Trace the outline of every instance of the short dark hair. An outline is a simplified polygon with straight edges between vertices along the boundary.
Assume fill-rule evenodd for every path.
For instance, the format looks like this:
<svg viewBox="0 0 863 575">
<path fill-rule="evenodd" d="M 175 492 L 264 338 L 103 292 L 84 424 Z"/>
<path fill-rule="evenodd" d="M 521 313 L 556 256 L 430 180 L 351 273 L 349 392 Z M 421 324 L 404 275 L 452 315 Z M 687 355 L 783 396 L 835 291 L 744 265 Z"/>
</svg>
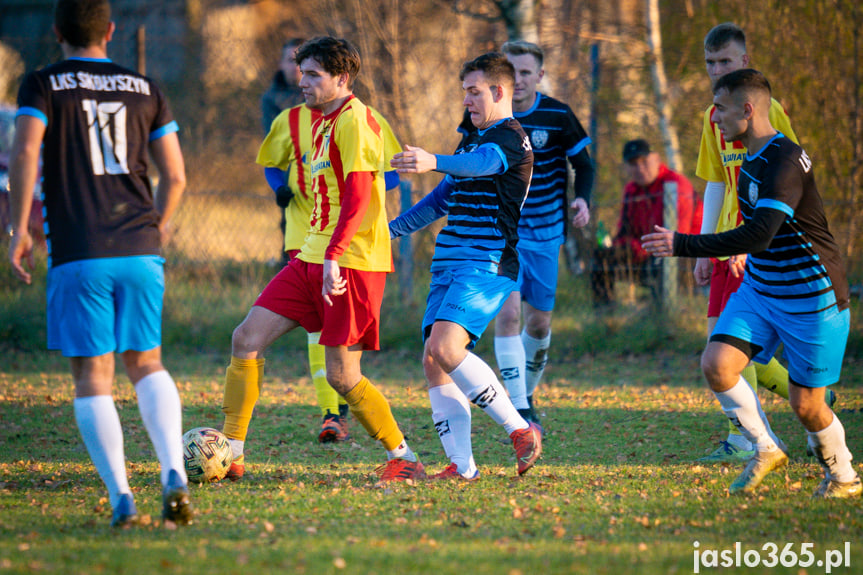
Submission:
<svg viewBox="0 0 863 575">
<path fill-rule="evenodd" d="M 746 51 L 746 39 L 744 31 L 734 23 L 726 22 L 716 26 L 709 31 L 704 40 L 704 48 L 706 51 L 713 52 L 720 50 L 730 43 L 734 42 L 738 44 Z"/>
<path fill-rule="evenodd" d="M 515 82 L 515 69 L 503 53 L 497 52 L 489 52 L 464 63 L 460 72 L 459 79 L 463 81 L 469 73 L 477 71 L 483 72 L 487 80 L 492 84 L 497 85 L 506 83 L 509 89 L 513 89 Z"/>
<path fill-rule="evenodd" d="M 772 93 L 770 84 L 764 75 L 755 69 L 748 68 L 731 72 L 721 77 L 715 84 L 713 88 L 714 95 L 724 88 L 731 94 L 739 90 L 745 91 L 748 94 L 759 92 L 764 93 L 769 97 Z"/>
<path fill-rule="evenodd" d="M 517 41 L 508 41 L 502 45 L 501 50 L 504 54 L 518 56 L 528 54 L 532 55 L 536 60 L 540 68 L 542 68 L 544 59 L 544 53 L 541 47 L 534 43 L 519 40 Z"/>
<path fill-rule="evenodd" d="M 361 58 L 357 49 L 348 40 L 325 36 L 320 36 L 311 39 L 301 45 L 297 51 L 295 59 L 298 65 L 310 57 L 318 62 L 327 73 L 333 76 L 348 74 L 348 88 L 352 88 L 353 82 L 359 73 L 361 65 Z"/>
<path fill-rule="evenodd" d="M 76 48 L 84 48 L 99 44 L 107 32 L 111 21 L 111 10 L 108 0 L 57 0 L 55 7 L 54 20 L 55 26 L 65 42 Z"/>
</svg>

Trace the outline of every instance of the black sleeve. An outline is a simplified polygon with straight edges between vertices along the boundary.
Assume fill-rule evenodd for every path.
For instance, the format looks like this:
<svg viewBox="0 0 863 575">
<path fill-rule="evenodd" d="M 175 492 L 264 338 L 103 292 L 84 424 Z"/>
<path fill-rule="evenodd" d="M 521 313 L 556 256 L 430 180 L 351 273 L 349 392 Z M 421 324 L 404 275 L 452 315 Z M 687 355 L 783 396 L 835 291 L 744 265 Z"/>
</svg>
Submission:
<svg viewBox="0 0 863 575">
<path fill-rule="evenodd" d="M 575 197 L 584 199 L 586 203 L 590 206 L 595 175 L 595 167 L 586 147 L 579 152 L 575 156 L 569 157 L 569 161 L 573 168 L 575 173 L 574 185 Z"/>
<path fill-rule="evenodd" d="M 781 225 L 785 221 L 786 215 L 783 211 L 770 208 L 756 208 L 751 220 L 743 225 L 731 230 L 717 234 L 703 234 L 705 235 L 675 233 L 673 243 L 673 255 L 683 257 L 721 257 L 742 254 L 759 253 L 767 248 Z"/>
</svg>

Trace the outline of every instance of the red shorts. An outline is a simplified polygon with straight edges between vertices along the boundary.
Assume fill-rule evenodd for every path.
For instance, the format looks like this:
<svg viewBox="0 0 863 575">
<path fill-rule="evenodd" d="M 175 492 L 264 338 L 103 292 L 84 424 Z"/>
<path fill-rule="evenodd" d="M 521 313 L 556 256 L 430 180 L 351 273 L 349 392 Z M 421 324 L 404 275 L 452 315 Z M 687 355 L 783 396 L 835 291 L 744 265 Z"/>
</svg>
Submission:
<svg viewBox="0 0 863 575">
<path fill-rule="evenodd" d="M 726 305 L 731 294 L 735 292 L 740 286 L 744 276 L 736 277 L 732 276 L 729 260 L 714 260 L 709 290 L 708 317 L 718 317 Z"/>
<path fill-rule="evenodd" d="M 254 304 L 296 321 L 309 333 L 321 332 L 320 344 L 332 347 L 362 344 L 362 350 L 379 350 L 379 338 L 380 314 L 387 272 L 374 272 L 340 268 L 341 276 L 347 280 L 347 292 L 339 296 L 331 296 L 334 305 L 328 306 L 322 297 L 323 268 L 322 264 L 313 264 L 294 258 L 266 286 Z"/>
</svg>

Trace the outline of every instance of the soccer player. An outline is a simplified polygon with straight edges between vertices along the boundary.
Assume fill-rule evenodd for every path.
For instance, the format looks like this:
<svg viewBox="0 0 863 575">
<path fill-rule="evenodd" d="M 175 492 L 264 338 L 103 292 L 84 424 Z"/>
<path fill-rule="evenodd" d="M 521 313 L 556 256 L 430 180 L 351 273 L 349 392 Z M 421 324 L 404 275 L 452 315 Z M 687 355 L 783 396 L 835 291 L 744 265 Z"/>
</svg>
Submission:
<svg viewBox="0 0 863 575">
<path fill-rule="evenodd" d="M 513 66 L 502 53 L 487 53 L 463 64 L 460 75 L 465 93 L 464 104 L 475 129 L 466 131 L 454 155 L 433 155 L 417 147 L 406 146 L 406 151 L 395 156 L 391 164 L 401 173 L 422 173 L 433 170 L 447 174 L 440 184 L 416 205 L 389 224 L 392 237 L 408 234 L 449 213 L 447 226 L 438 234 L 431 266 L 432 279 L 422 326 L 424 341 L 423 368 L 428 382 L 433 421 L 451 464 L 433 478 L 474 480 L 479 477 L 471 446 L 471 419 L 469 399 L 484 411 L 509 434 L 515 448 L 519 476 L 531 468 L 542 453 L 541 435 L 536 423 L 526 421 L 514 407 L 491 367 L 470 351 L 515 287 L 520 267 L 516 249 L 519 214 L 527 194 L 533 161 L 530 140 L 512 115 L 512 92 L 515 81 Z"/>
<path fill-rule="evenodd" d="M 704 194 L 704 204 L 701 234 L 718 233 L 732 229 L 741 223 L 737 200 L 737 180 L 746 149 L 740 141 L 725 141 L 713 117 L 714 106 L 710 105 L 703 115 L 703 127 L 696 175 L 707 182 Z M 733 23 L 723 23 L 710 30 L 704 40 L 705 59 L 707 72 L 713 85 L 726 73 L 748 67 L 749 61 L 744 32 Z M 735 276 L 727 258 L 698 258 L 694 271 L 694 279 L 700 285 L 709 285 L 708 322 L 708 339 L 731 294 L 739 287 L 742 277 Z M 773 357 L 763 364 L 755 363 L 744 370 L 744 379 L 757 389 L 758 383 L 784 398 L 788 398 L 788 371 Z M 707 462 L 744 461 L 752 457 L 754 449 L 734 425 L 729 424 L 729 434 L 712 453 L 698 460 Z M 772 100 L 770 110 L 771 123 L 777 130 L 797 144 L 797 139 L 787 115 L 779 102 Z"/>
<path fill-rule="evenodd" d="M 385 208 L 385 148 L 383 131 L 371 110 L 352 94 L 352 87 L 361 65 L 360 55 L 348 41 L 331 37 L 317 37 L 301 45 L 296 57 L 302 72 L 301 86 L 307 106 L 322 113 L 312 126 L 313 142 L 309 164 L 313 206 L 303 245 L 297 255 L 266 286 L 242 323 L 233 332 L 231 365 L 227 368 L 224 403 L 225 431 L 235 452 L 242 453 L 242 444 L 261 385 L 266 349 L 280 336 L 300 326 L 310 333 L 320 332 L 320 344 L 324 346 L 327 382 L 344 398 L 354 416 L 374 439 L 379 440 L 387 452 L 388 462 L 379 469 L 382 481 L 424 478 L 424 468 L 405 440 L 382 393 L 360 372 L 362 351 L 379 349 L 379 318 L 386 276 L 393 269 Z M 232 471 L 235 477 L 245 470 L 242 456 Z"/>
<path fill-rule="evenodd" d="M 751 360 L 767 361 L 782 342 L 789 361 L 789 396 L 791 407 L 807 431 L 808 444 L 825 470 L 825 477 L 813 495 L 819 498 L 847 498 L 861 495 L 861 482 L 851 463 L 852 456 L 846 445 L 843 426 L 825 401 L 825 387 L 838 381 L 849 329 L 849 292 L 840 253 L 826 221 L 822 200 L 817 190 L 811 161 L 805 151 L 771 126 L 769 111 L 772 104 L 770 84 L 760 72 L 748 68 L 726 74 L 714 85 L 714 120 L 726 141 L 741 141 L 747 150 L 741 167 L 737 191 L 743 226 L 717 234 L 695 235 L 675 233 L 660 227 L 642 239 L 645 249 L 657 256 L 715 257 L 749 253 L 747 260 L 732 258 L 730 265 L 735 275 L 744 274 L 740 288 L 732 294 L 714 329 L 702 359 L 703 372 L 727 417 L 755 447 L 755 455 L 729 487 L 729 493 L 752 493 L 768 473 L 788 463 L 784 444 L 773 434 L 756 394 L 740 374 Z"/>
<path fill-rule="evenodd" d="M 174 120 L 164 96 L 152 80 L 109 61 L 106 48 L 115 30 L 108 0 L 59 0 L 55 7 L 54 30 L 65 60 L 27 75 L 19 89 L 17 123 L 10 173 L 13 224 L 9 258 L 16 276 L 29 284 L 33 242 L 26 227 L 37 177 L 40 147 L 44 145 L 43 191 L 49 252 L 47 286 L 48 349 L 59 349 L 70 361 L 75 388 L 74 412 L 77 424 L 94 466 L 107 487 L 113 512 L 111 525 L 121 527 L 137 523 L 138 515 L 126 474 L 122 428 L 112 396 L 115 363 L 114 352 L 118 352 L 136 392 L 140 414 L 160 461 L 164 519 L 182 525 L 193 522 L 182 452 L 181 402 L 175 383 L 161 362 L 161 317 L 165 279 L 159 245 L 185 188 L 185 169 Z M 155 197 L 147 177 L 149 150 L 160 175 Z"/>
<path fill-rule="evenodd" d="M 565 240 L 567 224 L 567 160 L 574 169 L 573 225 L 578 228 L 587 225 L 590 218 L 589 204 L 594 177 L 594 167 L 587 148 L 592 141 L 568 105 L 537 91 L 537 87 L 544 75 L 542 50 L 538 45 L 523 41 L 511 41 L 502 45 L 502 51 L 515 68 L 516 79 L 512 98 L 513 114 L 529 137 L 534 155 L 534 165 L 529 194 L 522 208 L 518 229 L 519 277 L 517 287 L 507 299 L 495 321 L 494 351 L 501 376 L 513 403 L 523 417 L 538 424 L 540 420 L 534 406 L 533 397 L 546 365 L 551 338 L 551 322 L 558 276 L 559 249 Z M 519 330 L 522 313 L 524 317 L 524 328 Z M 472 129 L 468 120 L 462 127 Z"/>
<path fill-rule="evenodd" d="M 301 104 L 282 112 L 276 117 L 258 153 L 257 163 L 265 167 L 265 175 L 284 209 L 285 231 L 284 250 L 289 260 L 297 255 L 304 242 L 313 206 L 312 187 L 309 162 L 312 151 L 312 124 L 321 118 L 321 111 Z M 346 441 L 350 438 L 347 426 L 348 405 L 327 382 L 324 347 L 319 343 L 320 332 L 308 334 L 308 354 L 311 373 L 322 418 L 318 440 L 322 443 Z M 375 109 L 369 108 L 382 131 L 385 151 L 385 165 L 401 148 L 387 121 Z M 243 443 L 248 429 L 234 430 L 232 434 L 240 441 L 233 441 L 235 464 L 227 477 L 234 480 L 240 478 L 243 458 Z M 385 173 L 385 185 L 388 190 L 398 186 L 398 175 L 393 169 Z M 225 393 L 225 399 L 241 397 L 239 393 Z"/>
</svg>

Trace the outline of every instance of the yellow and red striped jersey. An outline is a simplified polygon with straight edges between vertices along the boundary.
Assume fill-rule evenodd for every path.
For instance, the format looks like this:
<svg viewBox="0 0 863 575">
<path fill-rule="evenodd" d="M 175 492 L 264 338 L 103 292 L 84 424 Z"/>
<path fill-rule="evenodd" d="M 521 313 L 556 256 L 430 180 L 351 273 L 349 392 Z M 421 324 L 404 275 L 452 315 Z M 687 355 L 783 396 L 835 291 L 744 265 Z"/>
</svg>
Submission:
<svg viewBox="0 0 863 575">
<path fill-rule="evenodd" d="M 302 247 L 309 229 L 309 222 L 313 205 L 313 195 L 309 165 L 312 148 L 312 129 L 313 121 L 321 117 L 321 112 L 301 104 L 281 112 L 275 119 L 267 136 L 260 147 L 256 162 L 265 167 L 274 167 L 288 172 L 287 184 L 294 193 L 293 199 L 285 209 L 285 251 L 297 250 Z M 395 154 L 403 151 L 388 122 L 374 108 L 368 107 L 377 122 L 382 129 L 384 144 L 386 170 L 390 172 L 390 161 Z"/>
<path fill-rule="evenodd" d="M 309 161 L 309 168 L 314 201 L 309 222 L 309 229 L 297 258 L 310 263 L 323 263 L 340 215 L 349 174 L 356 172 L 370 173 L 372 177 L 368 205 L 357 230 L 350 239 L 350 243 L 338 259 L 339 266 L 365 271 L 392 272 L 392 262 L 388 224 L 385 202 L 385 173 L 389 167 L 386 160 L 384 130 L 371 109 L 352 96 L 334 112 L 317 118 L 312 125 L 313 145 Z"/>
</svg>

